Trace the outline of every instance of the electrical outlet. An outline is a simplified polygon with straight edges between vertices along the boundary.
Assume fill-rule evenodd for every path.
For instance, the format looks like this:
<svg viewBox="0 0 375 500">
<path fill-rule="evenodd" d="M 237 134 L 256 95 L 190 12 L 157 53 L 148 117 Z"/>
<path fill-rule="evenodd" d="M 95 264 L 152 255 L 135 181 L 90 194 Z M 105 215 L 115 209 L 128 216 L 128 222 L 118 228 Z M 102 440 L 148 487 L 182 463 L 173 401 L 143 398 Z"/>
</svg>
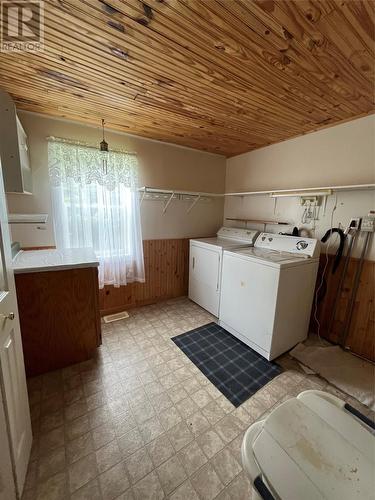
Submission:
<svg viewBox="0 0 375 500">
<path fill-rule="evenodd" d="M 375 218 L 372 216 L 368 217 L 366 217 L 362 218 L 361 229 L 361 231 L 366 232 L 374 232 L 375 228 Z"/>
<path fill-rule="evenodd" d="M 349 228 L 353 230 L 358 230 L 360 226 L 361 220 L 361 218 L 357 217 L 350 219 Z"/>
</svg>

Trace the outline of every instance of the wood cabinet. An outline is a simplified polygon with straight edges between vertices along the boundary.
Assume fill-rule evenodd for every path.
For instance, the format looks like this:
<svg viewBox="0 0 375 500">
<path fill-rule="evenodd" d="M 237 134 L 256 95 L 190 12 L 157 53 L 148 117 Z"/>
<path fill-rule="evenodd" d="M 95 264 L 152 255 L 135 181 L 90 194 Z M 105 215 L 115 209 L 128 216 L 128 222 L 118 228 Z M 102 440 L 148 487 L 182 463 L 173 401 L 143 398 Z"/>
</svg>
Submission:
<svg viewBox="0 0 375 500">
<path fill-rule="evenodd" d="M 52 271 L 15 274 L 22 339 L 27 376 L 32 376 L 54 370 L 92 358 L 97 347 L 101 342 L 101 329 L 100 325 L 98 276 L 96 267 L 89 267 Z"/>
<path fill-rule="evenodd" d="M 24 193 L 31 194 L 32 190 L 32 179 L 29 156 L 29 151 L 27 137 L 20 121 L 17 116 L 14 103 L 10 95 L 0 89 L 0 150 L 3 168 L 2 168 L 5 191 L 7 193 Z"/>
</svg>

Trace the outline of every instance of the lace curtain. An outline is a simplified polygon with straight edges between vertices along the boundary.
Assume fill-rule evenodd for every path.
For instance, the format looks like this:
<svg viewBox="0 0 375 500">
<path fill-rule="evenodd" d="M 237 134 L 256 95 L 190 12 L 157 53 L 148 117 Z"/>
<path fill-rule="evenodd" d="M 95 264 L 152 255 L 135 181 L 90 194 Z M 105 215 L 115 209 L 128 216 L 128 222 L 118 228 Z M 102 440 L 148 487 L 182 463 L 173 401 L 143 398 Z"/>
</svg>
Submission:
<svg viewBox="0 0 375 500">
<path fill-rule="evenodd" d="M 71 248 L 88 247 L 93 248 L 99 261 L 99 284 L 100 288 L 107 284 L 117 287 L 135 281 L 144 282 L 144 269 L 139 200 L 137 189 L 137 160 L 136 155 L 124 152 L 112 151 L 106 153 L 107 167 L 103 168 L 103 153 L 94 147 L 59 139 L 50 138 L 48 144 L 48 160 L 51 186 L 55 236 L 57 248 Z"/>
</svg>

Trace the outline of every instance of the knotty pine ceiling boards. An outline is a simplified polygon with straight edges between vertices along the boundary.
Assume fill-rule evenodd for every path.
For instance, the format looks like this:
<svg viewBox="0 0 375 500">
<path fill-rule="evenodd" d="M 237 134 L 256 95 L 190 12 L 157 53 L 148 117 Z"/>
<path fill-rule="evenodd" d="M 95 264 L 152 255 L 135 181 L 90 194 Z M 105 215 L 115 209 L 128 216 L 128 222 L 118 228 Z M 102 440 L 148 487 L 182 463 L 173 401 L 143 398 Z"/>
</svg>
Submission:
<svg viewBox="0 0 375 500">
<path fill-rule="evenodd" d="M 104 0 L 52 0 L 44 2 L 44 52 L 0 53 L 0 86 L 10 93 L 20 109 L 97 125 L 105 118 L 107 128 L 231 156 L 374 112 L 374 29 L 375 3 L 371 1 L 331 0 Z"/>
</svg>

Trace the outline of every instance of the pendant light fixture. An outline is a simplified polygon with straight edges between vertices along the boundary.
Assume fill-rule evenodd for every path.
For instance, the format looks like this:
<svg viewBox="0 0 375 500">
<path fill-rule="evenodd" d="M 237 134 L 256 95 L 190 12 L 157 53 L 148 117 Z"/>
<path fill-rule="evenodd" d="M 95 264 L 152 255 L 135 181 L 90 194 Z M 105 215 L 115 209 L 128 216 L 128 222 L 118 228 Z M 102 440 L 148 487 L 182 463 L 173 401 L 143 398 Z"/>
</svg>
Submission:
<svg viewBox="0 0 375 500">
<path fill-rule="evenodd" d="M 104 128 L 105 122 L 103 118 L 102 121 L 102 129 L 103 139 L 100 143 L 100 149 L 102 156 L 102 161 L 103 173 L 106 175 L 108 172 L 108 153 L 109 149 L 108 148 L 108 144 L 105 140 L 104 132 Z"/>
</svg>

